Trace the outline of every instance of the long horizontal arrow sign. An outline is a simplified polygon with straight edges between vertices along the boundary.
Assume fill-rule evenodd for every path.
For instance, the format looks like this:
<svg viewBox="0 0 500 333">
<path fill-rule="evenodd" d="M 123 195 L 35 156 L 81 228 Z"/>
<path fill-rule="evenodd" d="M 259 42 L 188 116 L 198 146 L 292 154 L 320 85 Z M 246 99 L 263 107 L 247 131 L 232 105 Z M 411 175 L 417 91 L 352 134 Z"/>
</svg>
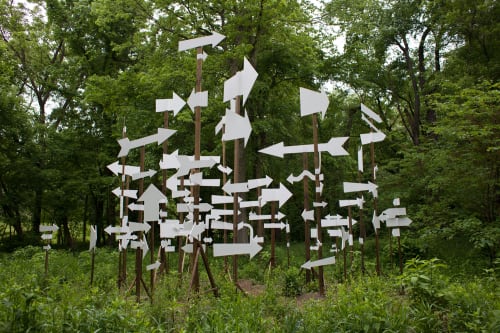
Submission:
<svg viewBox="0 0 500 333">
<path fill-rule="evenodd" d="M 211 223 L 211 227 L 212 229 L 223 230 L 233 230 L 233 223 L 228 222 L 216 221 L 212 221 Z M 238 231 L 239 230 L 243 228 L 243 223 L 239 223 L 237 226 Z"/>
<path fill-rule="evenodd" d="M 143 232 L 147 233 L 151 228 L 151 226 L 147 223 L 129 222 L 128 221 L 128 225 L 130 232 Z"/>
<path fill-rule="evenodd" d="M 151 177 L 155 175 L 156 174 L 156 170 L 151 169 L 149 170 L 144 172 L 140 172 L 132 174 L 132 180 L 142 179 L 147 177 Z"/>
<path fill-rule="evenodd" d="M 127 227 L 122 227 L 118 226 L 114 227 L 110 225 L 109 225 L 103 230 L 110 235 L 113 233 L 127 233 L 129 232 L 129 228 Z"/>
<path fill-rule="evenodd" d="M 286 226 L 286 224 L 282 222 L 278 223 L 264 223 L 264 229 L 281 229 L 281 230 L 285 228 Z"/>
<path fill-rule="evenodd" d="M 345 218 L 336 218 L 334 219 L 321 219 L 321 226 L 324 227 L 329 227 L 348 226 L 349 224 L 349 220 Z M 354 219 L 351 219 L 352 226 L 353 225 L 354 225 L 358 222 Z"/>
<path fill-rule="evenodd" d="M 120 162 L 116 161 L 115 162 L 108 165 L 107 164 L 107 168 L 114 174 L 117 175 L 122 173 L 123 169 L 123 165 L 122 165 L 118 163 Z M 135 166 L 125 165 L 124 175 L 125 174 L 131 176 L 135 174 L 140 172 L 140 168 L 139 166 Z"/>
<path fill-rule="evenodd" d="M 358 199 L 348 200 L 339 200 L 339 206 L 342 207 L 352 206 L 356 206 L 357 205 L 361 210 L 363 207 L 363 203 L 365 202 L 363 198 L 356 198 Z"/>
<path fill-rule="evenodd" d="M 225 36 L 216 32 L 213 32 L 212 35 L 195 38 L 187 40 L 179 41 L 178 49 L 179 51 L 183 51 L 211 44 L 214 47 L 218 45 L 224 38 L 225 40 Z"/>
<path fill-rule="evenodd" d="M 233 196 L 217 195 L 212 195 L 211 200 L 212 204 L 231 204 L 234 202 L 234 198 Z M 242 202 L 242 198 L 238 197 L 238 202 Z"/>
<path fill-rule="evenodd" d="M 137 190 L 123 190 L 123 196 L 135 199 L 137 199 Z M 116 195 L 115 196 L 119 197 L 122 195 L 122 191 L 119 186 L 112 191 L 112 193 Z"/>
<path fill-rule="evenodd" d="M 144 209 L 144 205 L 136 204 L 137 203 L 132 203 L 128 205 L 128 208 L 132 211 L 143 211 Z"/>
<path fill-rule="evenodd" d="M 177 177 L 183 176 L 188 174 L 189 173 L 191 169 L 210 168 L 212 168 L 216 163 L 216 161 L 212 159 L 208 159 L 192 160 L 189 156 L 181 155 L 177 157 L 177 159 L 179 163 L 179 169 L 176 174 Z"/>
<path fill-rule="evenodd" d="M 223 244 L 219 243 L 213 244 L 213 256 L 215 257 L 237 255 L 242 255 L 249 254 L 252 259 L 262 248 L 257 241 L 253 240 L 247 244 L 235 243 L 237 244 Z"/>
<path fill-rule="evenodd" d="M 239 193 L 248 192 L 249 190 L 248 185 L 249 184 L 245 182 L 243 183 L 236 183 L 232 184 L 230 179 L 222 188 L 224 192 L 231 195 L 234 193 Z"/>
<path fill-rule="evenodd" d="M 244 208 L 257 207 L 261 206 L 261 202 L 259 201 L 241 201 L 239 204 L 240 208 Z"/>
<path fill-rule="evenodd" d="M 212 215 L 215 216 L 229 216 L 234 214 L 232 213 L 234 213 L 232 209 L 212 209 L 211 212 Z M 239 212 L 238 210 L 238 215 L 241 214 L 240 210 Z"/>
<path fill-rule="evenodd" d="M 155 142 L 159 145 L 166 140 L 176 132 L 176 130 L 167 129 L 163 128 L 158 128 L 157 134 L 155 134 L 131 141 L 127 138 L 123 138 L 118 140 L 119 146 L 120 144 L 121 149 L 117 157 L 124 157 L 128 155 L 129 150 L 135 148 L 144 146 Z"/>
<path fill-rule="evenodd" d="M 314 144 L 305 145 L 289 146 L 284 146 L 284 142 L 279 143 L 260 150 L 259 152 L 282 158 L 285 154 L 300 153 L 314 152 Z M 337 137 L 335 138 L 331 138 L 328 143 L 319 144 L 317 149 L 321 152 L 327 152 L 334 156 L 345 156 L 350 154 L 341 146 L 348 140 L 348 137 Z"/>
<path fill-rule="evenodd" d="M 344 193 L 367 191 L 368 191 L 373 194 L 374 197 L 377 197 L 377 190 L 378 186 L 376 184 L 369 182 L 365 184 L 366 183 L 361 183 L 343 182 L 343 187 Z"/>
<path fill-rule="evenodd" d="M 308 269 L 315 267 L 328 265 L 335 264 L 335 256 L 331 257 L 329 257 L 314 261 L 308 261 L 301 266 L 301 268 Z"/>
<path fill-rule="evenodd" d="M 198 207 L 192 204 L 178 203 L 177 206 L 177 212 L 181 213 L 182 212 L 192 212 L 196 207 L 201 212 L 206 212 L 210 211 L 213 207 L 213 206 L 207 203 L 202 203 L 198 205 Z"/>
<path fill-rule="evenodd" d="M 156 99 L 156 112 L 158 112 L 173 111 L 175 117 L 177 114 L 183 107 L 186 104 L 185 101 L 174 92 L 173 94 L 173 98 L 171 99 Z"/>
<path fill-rule="evenodd" d="M 197 185 L 205 187 L 219 187 L 220 185 L 220 179 L 216 179 L 202 179 L 201 183 L 199 184 L 193 184 L 195 183 L 190 180 L 186 179 L 184 181 L 184 186 L 192 186 Z M 177 186 L 181 185 L 181 180 L 179 179 L 178 178 L 176 182 Z"/>
<path fill-rule="evenodd" d="M 249 219 L 250 221 L 261 220 L 271 220 L 273 217 L 274 216 L 270 214 L 268 215 L 258 215 L 254 213 L 250 213 L 249 215 Z M 278 221 L 284 218 L 286 215 L 280 212 L 277 213 L 279 214 L 275 214 L 274 217 Z"/>
<path fill-rule="evenodd" d="M 248 180 L 248 188 L 251 189 L 252 189 L 264 186 L 267 187 L 272 183 L 273 179 L 270 177 L 266 175 L 266 177 L 265 178 L 251 179 Z"/>
<path fill-rule="evenodd" d="M 360 135 L 361 140 L 361 144 L 364 145 L 371 143 L 380 142 L 384 140 L 386 136 L 383 132 L 379 131 L 376 132 L 364 133 Z"/>
</svg>

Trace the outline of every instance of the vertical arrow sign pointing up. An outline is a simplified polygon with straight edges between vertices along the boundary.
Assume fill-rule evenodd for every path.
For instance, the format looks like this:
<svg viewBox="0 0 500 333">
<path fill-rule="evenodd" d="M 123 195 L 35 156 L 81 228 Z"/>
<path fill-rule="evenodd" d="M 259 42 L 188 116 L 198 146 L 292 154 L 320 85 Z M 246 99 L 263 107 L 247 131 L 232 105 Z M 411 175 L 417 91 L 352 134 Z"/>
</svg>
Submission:
<svg viewBox="0 0 500 333">
<path fill-rule="evenodd" d="M 150 184 L 148 188 L 144 192 L 137 201 L 144 202 L 144 221 L 157 221 L 159 217 L 159 204 L 161 200 L 167 200 L 166 196 L 152 184 Z"/>
</svg>

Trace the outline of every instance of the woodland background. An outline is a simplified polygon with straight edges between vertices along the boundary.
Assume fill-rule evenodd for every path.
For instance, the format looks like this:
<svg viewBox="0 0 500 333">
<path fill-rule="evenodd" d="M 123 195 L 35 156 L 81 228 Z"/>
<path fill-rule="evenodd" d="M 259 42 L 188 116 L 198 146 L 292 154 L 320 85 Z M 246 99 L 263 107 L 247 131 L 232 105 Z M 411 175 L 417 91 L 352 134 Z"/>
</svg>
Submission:
<svg viewBox="0 0 500 333">
<path fill-rule="evenodd" d="M 324 120 L 319 123 L 320 143 L 334 136 L 350 136 L 347 146 L 351 157 L 334 158 L 323 153 L 321 170 L 325 175 L 324 198 L 331 214 L 347 215 L 336 202 L 343 197 L 342 181 L 358 181 L 355 157 L 360 133 L 369 131 L 360 118 L 360 102 L 370 107 L 384 119 L 379 127 L 388 137 L 376 146 L 377 178 L 381 207 L 391 207 L 393 198 L 398 196 L 414 223 L 402 231 L 406 255 L 429 257 L 443 251 L 460 257 L 472 253 L 491 265 L 500 249 L 500 40 L 500 3 L 491 0 L 411 1 L 342 0 L 318 2 L 269 0 L 235 1 L 56 0 L 19 2 L 0 0 L 0 237 L 3 251 L 30 244 L 39 244 L 38 225 L 55 223 L 60 227 L 57 242 L 62 248 L 76 248 L 88 239 L 89 225 L 98 225 L 98 246 L 113 243 L 102 230 L 118 221 L 118 200 L 110 193 L 119 181 L 105 166 L 115 161 L 123 125 L 130 138 L 141 138 L 163 126 L 162 115 L 154 112 L 155 98 L 171 98 L 173 91 L 186 100 L 195 83 L 193 53 L 177 51 L 178 41 L 218 32 L 227 37 L 217 48 L 209 48 L 204 67 L 203 88 L 209 91 L 209 106 L 202 111 L 202 155 L 221 155 L 222 144 L 213 131 L 227 107 L 222 102 L 223 82 L 240 69 L 245 55 L 260 74 L 245 106 L 254 130 L 243 155 L 242 179 L 267 176 L 284 183 L 289 174 L 302 169 L 302 156 L 286 156 L 283 160 L 259 154 L 258 150 L 283 140 L 286 145 L 312 143 L 311 125 L 299 118 L 299 86 L 317 90 L 327 87 L 331 104 Z M 169 150 L 192 155 L 194 126 L 191 112 L 184 108 L 168 125 L 178 132 L 168 140 Z M 292 241 L 303 242 L 302 195 L 297 195 L 282 208 L 292 226 Z M 146 168 L 158 169 L 162 147 L 148 148 Z M 302 184 L 291 187 L 293 193 L 301 193 Z M 150 181 L 161 184 L 160 172 Z M 130 161 L 137 160 L 137 153 L 131 152 Z M 374 231 L 368 224 L 368 238 Z M 371 179 L 367 171 L 362 181 Z"/>
</svg>

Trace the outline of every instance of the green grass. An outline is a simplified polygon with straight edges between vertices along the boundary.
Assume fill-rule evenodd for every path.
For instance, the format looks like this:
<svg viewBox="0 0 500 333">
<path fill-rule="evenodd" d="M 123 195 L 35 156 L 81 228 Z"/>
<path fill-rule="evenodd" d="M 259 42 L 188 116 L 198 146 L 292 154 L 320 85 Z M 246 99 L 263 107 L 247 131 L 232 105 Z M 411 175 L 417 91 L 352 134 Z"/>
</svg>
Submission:
<svg viewBox="0 0 500 333">
<path fill-rule="evenodd" d="M 180 279 L 175 270 L 177 259 L 175 254 L 170 255 L 171 271 L 159 279 L 155 290 L 153 303 L 146 299 L 136 304 L 134 293 L 117 290 L 117 272 L 118 252 L 114 249 L 97 249 L 94 284 L 90 286 L 90 255 L 88 251 L 78 252 L 50 250 L 48 276 L 44 274 L 45 253 L 40 247 L 26 247 L 11 253 L 0 254 L 0 332 L 417 332 L 500 332 L 500 300 L 497 269 L 480 270 L 476 275 L 450 274 L 450 267 L 440 260 L 408 260 L 403 276 L 396 275 L 397 270 L 385 265 L 383 277 L 375 276 L 371 257 L 367 258 L 368 273 L 362 276 L 357 265 L 349 275 L 349 280 L 343 282 L 340 266 L 324 267 L 327 290 L 325 298 L 312 297 L 305 299 L 305 295 L 317 295 L 317 280 L 306 286 L 304 272 L 297 268 L 302 262 L 303 245 L 295 244 L 291 251 L 291 266 L 287 267 L 287 253 L 284 247 L 277 248 L 278 267 L 272 271 L 268 269 L 268 249 L 250 261 L 244 257 L 239 258 L 239 278 L 251 280 L 263 286 L 264 291 L 258 294 L 245 295 L 237 291 L 224 269 L 224 258 L 210 258 L 210 265 L 221 295 L 217 299 L 208 290 L 210 286 L 204 268 L 200 263 L 201 294 L 189 292 L 189 271 Z M 134 271 L 134 253 L 129 251 L 128 278 L 130 284 Z M 149 284 L 149 273 L 145 273 L 144 280 Z M 354 261 L 359 262 L 359 252 Z"/>
</svg>

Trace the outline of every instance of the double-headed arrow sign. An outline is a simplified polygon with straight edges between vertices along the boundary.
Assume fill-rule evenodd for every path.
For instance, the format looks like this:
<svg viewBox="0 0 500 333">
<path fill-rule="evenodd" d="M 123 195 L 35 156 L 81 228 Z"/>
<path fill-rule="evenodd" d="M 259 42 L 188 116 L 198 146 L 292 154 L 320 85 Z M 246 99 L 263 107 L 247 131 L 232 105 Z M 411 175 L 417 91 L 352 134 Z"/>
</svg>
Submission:
<svg viewBox="0 0 500 333">
<path fill-rule="evenodd" d="M 259 152 L 282 158 L 285 154 L 298 153 L 310 152 L 314 152 L 314 145 L 312 144 L 307 145 L 285 146 L 283 142 L 281 142 L 263 149 L 259 150 Z M 335 138 L 331 138 L 327 143 L 319 144 L 318 147 L 319 152 L 323 152 L 325 151 L 329 153 L 333 156 L 345 156 L 350 154 L 341 146 L 346 142 L 349 137 L 337 137 Z"/>
<path fill-rule="evenodd" d="M 120 144 L 121 149 L 117 157 L 124 157 L 128 155 L 129 150 L 135 148 L 144 146 L 155 142 L 159 145 L 166 140 L 176 132 L 176 130 L 166 129 L 162 128 L 158 128 L 157 134 L 152 135 L 138 139 L 132 141 L 127 138 L 123 138 L 118 140 L 119 146 Z"/>
<path fill-rule="evenodd" d="M 213 32 L 212 35 L 195 38 L 187 40 L 179 41 L 178 50 L 179 51 L 183 51 L 211 44 L 213 48 L 214 47 L 217 46 L 224 38 L 225 40 L 225 36 L 216 32 Z"/>
</svg>

